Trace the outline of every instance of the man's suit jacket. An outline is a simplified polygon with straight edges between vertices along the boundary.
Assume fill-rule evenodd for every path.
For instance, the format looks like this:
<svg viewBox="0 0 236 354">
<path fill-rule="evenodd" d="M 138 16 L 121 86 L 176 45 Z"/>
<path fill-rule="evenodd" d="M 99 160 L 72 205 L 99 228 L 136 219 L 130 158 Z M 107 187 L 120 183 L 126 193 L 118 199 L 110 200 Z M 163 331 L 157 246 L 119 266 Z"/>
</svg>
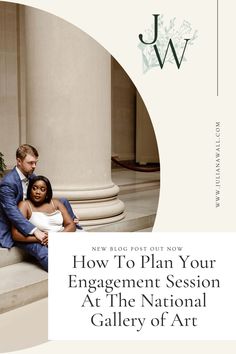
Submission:
<svg viewBox="0 0 236 354">
<path fill-rule="evenodd" d="M 0 182 L 0 247 L 11 248 L 14 244 L 11 234 L 11 229 L 12 223 L 22 234 L 27 235 L 35 228 L 27 219 L 23 217 L 17 206 L 19 202 L 23 200 L 23 192 L 22 183 L 18 174 L 15 168 L 7 174 Z"/>
</svg>

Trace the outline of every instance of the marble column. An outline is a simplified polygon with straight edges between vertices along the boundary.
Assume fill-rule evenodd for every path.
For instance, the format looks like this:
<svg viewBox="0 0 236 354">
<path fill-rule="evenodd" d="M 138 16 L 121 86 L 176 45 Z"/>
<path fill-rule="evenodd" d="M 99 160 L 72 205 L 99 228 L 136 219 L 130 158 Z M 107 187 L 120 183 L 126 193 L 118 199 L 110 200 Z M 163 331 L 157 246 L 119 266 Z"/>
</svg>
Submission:
<svg viewBox="0 0 236 354">
<path fill-rule="evenodd" d="M 111 90 L 110 55 L 96 42 L 81 30 L 62 20 L 50 14 L 32 8 L 25 7 L 25 34 L 26 84 L 27 142 L 35 146 L 39 150 L 40 156 L 37 172 L 46 176 L 51 180 L 55 197 L 65 197 L 69 199 L 84 225 L 94 225 L 118 221 L 124 217 L 124 205 L 118 198 L 119 188 L 111 181 Z"/>
<path fill-rule="evenodd" d="M 8 3 L 0 1 L 0 150 L 4 155 L 6 165 L 10 170 L 15 164 L 15 151 L 20 142 L 20 124 L 18 108 L 19 101 L 18 88 L 18 65 L 17 40 L 18 42 L 17 33 L 17 5 L 12 3 Z"/>
</svg>

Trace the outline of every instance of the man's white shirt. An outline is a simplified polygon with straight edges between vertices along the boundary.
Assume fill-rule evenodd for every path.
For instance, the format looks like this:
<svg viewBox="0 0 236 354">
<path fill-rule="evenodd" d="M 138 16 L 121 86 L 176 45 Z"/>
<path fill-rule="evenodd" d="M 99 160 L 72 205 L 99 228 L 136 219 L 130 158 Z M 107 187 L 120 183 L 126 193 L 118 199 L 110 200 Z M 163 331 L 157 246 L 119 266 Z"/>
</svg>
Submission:
<svg viewBox="0 0 236 354">
<path fill-rule="evenodd" d="M 22 183 L 23 193 L 23 200 L 25 200 L 27 195 L 28 182 L 29 180 L 18 168 L 17 166 L 16 169 L 16 170 L 19 176 Z"/>
<path fill-rule="evenodd" d="M 22 184 L 23 192 L 23 200 L 26 200 L 27 196 L 27 191 L 29 180 L 18 168 L 17 166 L 16 169 L 16 170 L 20 178 Z M 36 227 L 28 234 L 33 235 L 34 232 L 37 228 Z"/>
</svg>

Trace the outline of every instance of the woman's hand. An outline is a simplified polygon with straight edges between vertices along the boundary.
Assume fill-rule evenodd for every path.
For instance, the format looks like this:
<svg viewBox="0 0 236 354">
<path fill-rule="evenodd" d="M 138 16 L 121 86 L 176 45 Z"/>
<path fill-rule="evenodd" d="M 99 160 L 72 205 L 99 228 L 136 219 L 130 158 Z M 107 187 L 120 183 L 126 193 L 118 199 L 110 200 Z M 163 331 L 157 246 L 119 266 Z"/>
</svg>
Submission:
<svg viewBox="0 0 236 354">
<path fill-rule="evenodd" d="M 36 229 L 34 233 L 34 235 L 38 241 L 40 241 L 41 244 L 46 245 L 47 245 L 48 241 L 48 237 L 47 233 L 42 231 L 38 229 Z"/>
<path fill-rule="evenodd" d="M 43 232 L 47 235 L 46 236 L 41 243 L 43 245 L 48 247 L 48 232 L 47 231 Z"/>
</svg>

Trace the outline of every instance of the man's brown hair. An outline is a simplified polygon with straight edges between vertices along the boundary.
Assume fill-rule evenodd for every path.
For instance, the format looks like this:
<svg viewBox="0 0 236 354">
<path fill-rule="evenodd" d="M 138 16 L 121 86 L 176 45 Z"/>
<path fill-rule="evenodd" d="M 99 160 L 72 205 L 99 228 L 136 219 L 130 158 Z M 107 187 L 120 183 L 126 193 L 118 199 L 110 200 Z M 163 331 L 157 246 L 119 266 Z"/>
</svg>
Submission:
<svg viewBox="0 0 236 354">
<path fill-rule="evenodd" d="M 28 154 L 37 158 L 38 158 L 39 155 L 37 150 L 32 146 L 28 144 L 23 144 L 17 149 L 16 154 L 16 158 L 19 158 L 23 161 L 27 154 Z"/>
</svg>

